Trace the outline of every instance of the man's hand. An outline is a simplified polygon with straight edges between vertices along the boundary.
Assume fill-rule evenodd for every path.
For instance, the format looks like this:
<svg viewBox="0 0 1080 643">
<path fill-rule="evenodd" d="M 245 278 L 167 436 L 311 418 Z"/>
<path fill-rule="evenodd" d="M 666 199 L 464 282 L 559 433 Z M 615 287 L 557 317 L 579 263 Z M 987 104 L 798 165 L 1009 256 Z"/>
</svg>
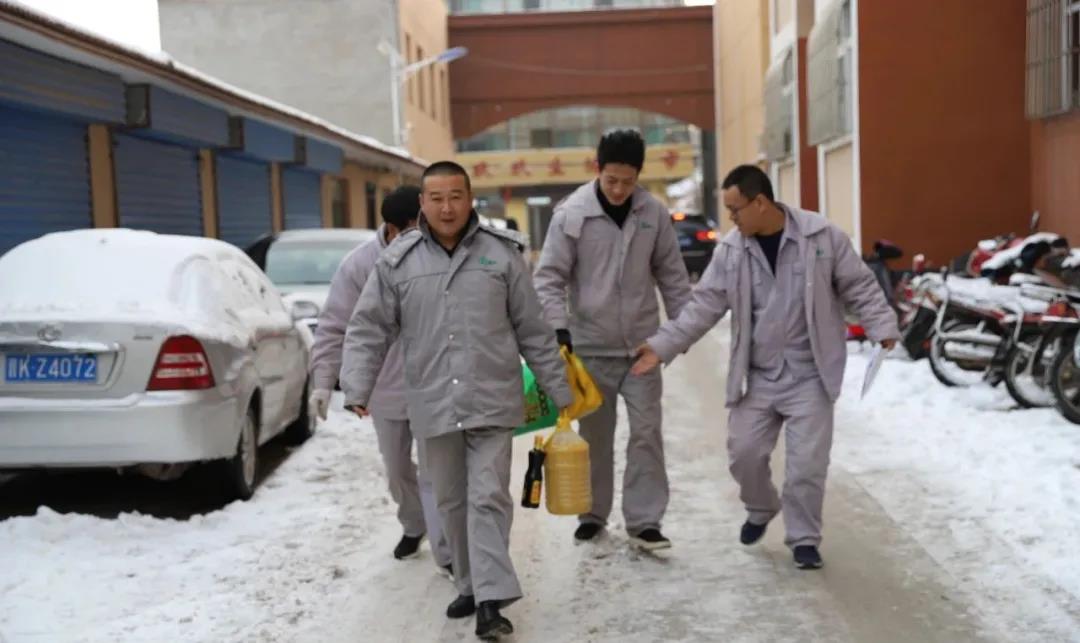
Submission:
<svg viewBox="0 0 1080 643">
<path fill-rule="evenodd" d="M 659 365 L 661 360 L 655 351 L 646 343 L 638 347 L 637 352 L 637 358 L 630 371 L 632 375 L 638 376 L 643 375 L 651 371 Z"/>
<path fill-rule="evenodd" d="M 322 420 L 326 420 L 328 416 L 328 409 L 331 396 L 331 391 L 326 389 L 316 389 L 311 394 L 308 400 L 308 406 L 309 412 L 314 413 Z"/>
<path fill-rule="evenodd" d="M 897 340 L 893 339 L 888 339 L 881 342 L 881 346 L 888 351 L 893 350 L 897 343 Z"/>
<path fill-rule="evenodd" d="M 555 329 L 557 341 L 560 346 L 566 346 L 569 352 L 573 353 L 573 348 L 570 333 L 568 329 Z"/>
<path fill-rule="evenodd" d="M 354 405 L 348 408 L 353 412 L 360 418 L 365 418 L 370 415 L 366 408 L 362 406 L 358 405 Z"/>
</svg>

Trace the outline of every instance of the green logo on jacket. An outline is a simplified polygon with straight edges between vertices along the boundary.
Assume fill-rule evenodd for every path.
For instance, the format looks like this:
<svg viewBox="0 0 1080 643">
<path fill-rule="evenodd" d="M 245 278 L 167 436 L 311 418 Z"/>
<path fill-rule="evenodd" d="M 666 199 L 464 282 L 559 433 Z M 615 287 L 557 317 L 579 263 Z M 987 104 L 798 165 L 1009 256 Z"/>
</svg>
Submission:
<svg viewBox="0 0 1080 643">
<path fill-rule="evenodd" d="M 651 229 L 654 227 L 651 223 L 644 221 L 643 221 L 639 223 L 639 229 Z"/>
<path fill-rule="evenodd" d="M 496 264 L 497 262 L 484 256 L 479 257 L 479 262 L 481 266 L 491 266 Z"/>
</svg>

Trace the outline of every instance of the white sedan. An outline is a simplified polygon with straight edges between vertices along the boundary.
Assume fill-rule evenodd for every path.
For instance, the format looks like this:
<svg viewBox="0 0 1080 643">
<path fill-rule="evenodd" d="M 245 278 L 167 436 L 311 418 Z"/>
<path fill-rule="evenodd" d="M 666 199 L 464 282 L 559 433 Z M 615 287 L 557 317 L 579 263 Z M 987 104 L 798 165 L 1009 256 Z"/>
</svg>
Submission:
<svg viewBox="0 0 1080 643">
<path fill-rule="evenodd" d="M 244 253 L 223 241 L 128 230 L 97 229 L 55 233 L 18 245 L 0 259 L 0 471 L 48 467 L 136 467 L 142 472 L 165 478 L 177 476 L 190 462 L 215 461 L 226 498 L 247 499 L 255 489 L 259 446 L 280 434 L 298 444 L 314 432 L 314 418 L 306 409 L 310 332 L 295 321 L 311 311 L 287 311 L 276 288 Z"/>
</svg>

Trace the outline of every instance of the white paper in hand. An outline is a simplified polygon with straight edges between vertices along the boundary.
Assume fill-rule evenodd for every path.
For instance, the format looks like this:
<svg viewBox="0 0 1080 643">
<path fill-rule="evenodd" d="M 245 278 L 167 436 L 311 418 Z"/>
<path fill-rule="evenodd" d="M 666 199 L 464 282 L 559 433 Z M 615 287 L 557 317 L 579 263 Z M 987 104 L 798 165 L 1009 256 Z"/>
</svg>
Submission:
<svg viewBox="0 0 1080 643">
<path fill-rule="evenodd" d="M 878 343 L 874 348 L 866 370 L 860 398 L 863 399 L 871 387 L 888 351 Z"/>
</svg>

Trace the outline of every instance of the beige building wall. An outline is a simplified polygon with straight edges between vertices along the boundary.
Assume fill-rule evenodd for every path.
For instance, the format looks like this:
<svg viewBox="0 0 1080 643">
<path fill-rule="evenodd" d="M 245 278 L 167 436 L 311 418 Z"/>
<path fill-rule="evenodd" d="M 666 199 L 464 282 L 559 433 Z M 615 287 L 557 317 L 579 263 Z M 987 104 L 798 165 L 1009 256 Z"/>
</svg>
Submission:
<svg viewBox="0 0 1080 643">
<path fill-rule="evenodd" d="M 778 200 L 788 204 L 798 205 L 798 181 L 797 168 L 794 162 L 787 162 L 777 168 L 777 184 L 774 188 L 775 196 Z"/>
<path fill-rule="evenodd" d="M 390 172 L 381 171 L 352 162 L 345 162 L 340 176 L 347 181 L 347 197 L 349 212 L 349 226 L 355 228 L 375 228 L 381 224 L 380 208 L 385 196 L 401 185 L 407 183 L 416 184 L 417 182 Z M 367 198 L 367 183 L 375 185 L 374 211 L 369 212 Z"/>
<path fill-rule="evenodd" d="M 528 212 L 528 208 L 525 198 L 514 197 L 505 202 L 505 218 L 515 220 L 517 223 L 521 232 L 527 234 L 529 230 Z"/>
<path fill-rule="evenodd" d="M 764 129 L 764 78 L 769 58 L 769 4 L 775 0 L 717 0 L 714 6 L 716 114 L 717 130 L 717 184 L 720 185 L 725 175 L 735 166 L 745 163 L 758 163 L 761 155 L 760 138 Z M 730 222 L 724 214 L 721 194 L 717 191 L 722 229 L 730 228 Z"/>
<path fill-rule="evenodd" d="M 374 173 L 356 164 L 347 162 L 342 167 L 342 177 L 347 180 L 348 188 L 349 218 L 350 227 L 357 228 L 368 228 L 373 227 L 368 210 L 366 195 L 366 183 L 370 181 L 374 182 L 376 178 Z"/>
<path fill-rule="evenodd" d="M 822 213 L 854 239 L 856 235 L 853 182 L 854 178 L 853 159 L 854 161 L 853 144 L 849 143 L 828 151 L 824 155 L 824 180 L 825 186 Z"/>
<path fill-rule="evenodd" d="M 412 74 L 405 82 L 401 90 L 403 123 L 407 138 L 407 146 L 410 153 L 428 162 L 453 158 L 454 149 L 450 121 L 449 78 L 449 63 L 440 63 L 427 66 Z M 399 20 L 401 53 L 409 64 L 438 54 L 447 49 L 447 8 L 444 0 L 410 0 L 401 4 Z"/>
<path fill-rule="evenodd" d="M 791 24 L 795 19 L 796 11 L 795 4 L 796 0 L 769 0 L 772 2 L 774 15 L 774 33 L 780 33 Z"/>
</svg>

